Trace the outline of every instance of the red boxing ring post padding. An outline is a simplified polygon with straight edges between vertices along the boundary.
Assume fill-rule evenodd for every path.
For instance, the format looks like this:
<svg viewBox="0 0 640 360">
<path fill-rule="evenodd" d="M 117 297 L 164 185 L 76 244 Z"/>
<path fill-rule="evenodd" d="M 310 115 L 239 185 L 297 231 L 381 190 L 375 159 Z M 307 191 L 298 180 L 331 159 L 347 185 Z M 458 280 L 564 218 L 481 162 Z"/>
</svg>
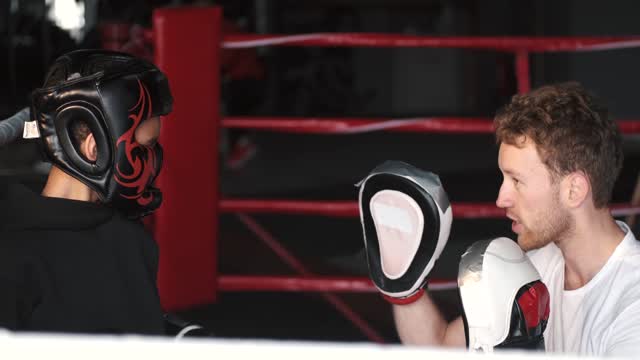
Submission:
<svg viewBox="0 0 640 360">
<path fill-rule="evenodd" d="M 155 236 L 160 246 L 160 266 L 158 284 L 163 305 L 168 311 L 216 301 L 217 291 L 314 291 L 319 293 L 373 341 L 383 342 L 382 337 L 333 293 L 338 292 L 374 292 L 375 288 L 368 278 L 316 277 L 270 233 L 246 213 L 273 213 L 338 217 L 358 217 L 358 207 L 356 201 L 298 201 L 290 200 L 218 199 L 218 127 L 299 133 L 336 134 L 345 135 L 373 131 L 452 133 L 491 133 L 491 119 L 450 117 L 444 118 L 380 119 L 346 118 L 275 118 L 221 117 L 219 111 L 219 59 L 221 47 L 226 49 L 262 46 L 329 46 L 418 47 L 481 49 L 513 53 L 515 57 L 515 70 L 519 93 L 530 90 L 529 54 L 562 51 L 595 51 L 640 47 L 640 37 L 534 38 L 500 37 L 438 37 L 383 34 L 309 34 L 288 36 L 272 35 L 221 35 L 221 10 L 217 8 L 167 8 L 154 11 L 153 29 L 144 35 L 154 42 L 156 64 L 167 73 L 175 98 L 174 111 L 163 124 L 161 138 L 165 151 L 165 164 L 159 180 L 165 199 L 155 218 Z M 231 212 L 300 276 L 294 277 L 218 275 L 217 270 L 218 215 Z M 503 218 L 505 213 L 493 204 L 463 203 L 453 202 L 453 213 L 456 218 Z M 617 216 L 640 213 L 640 208 L 617 203 L 611 210 Z M 624 133 L 640 133 L 640 122 L 627 120 L 618 122 Z M 455 281 L 433 280 L 428 284 L 432 290 L 456 288 Z"/>
</svg>

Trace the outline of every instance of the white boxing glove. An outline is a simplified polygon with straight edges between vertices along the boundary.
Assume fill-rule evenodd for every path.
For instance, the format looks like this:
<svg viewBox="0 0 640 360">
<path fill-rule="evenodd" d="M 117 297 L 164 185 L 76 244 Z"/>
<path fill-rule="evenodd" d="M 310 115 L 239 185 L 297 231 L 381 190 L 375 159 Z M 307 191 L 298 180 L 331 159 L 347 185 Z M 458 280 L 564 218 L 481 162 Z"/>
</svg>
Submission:
<svg viewBox="0 0 640 360">
<path fill-rule="evenodd" d="M 544 350 L 543 334 L 549 317 L 549 294 L 545 285 L 541 282 L 539 274 L 518 244 L 510 239 L 502 237 L 495 239 L 476 242 L 463 254 L 459 266 L 458 282 L 464 313 L 465 330 L 468 346 L 471 351 L 478 350 L 490 352 L 495 348 L 519 348 Z"/>
</svg>

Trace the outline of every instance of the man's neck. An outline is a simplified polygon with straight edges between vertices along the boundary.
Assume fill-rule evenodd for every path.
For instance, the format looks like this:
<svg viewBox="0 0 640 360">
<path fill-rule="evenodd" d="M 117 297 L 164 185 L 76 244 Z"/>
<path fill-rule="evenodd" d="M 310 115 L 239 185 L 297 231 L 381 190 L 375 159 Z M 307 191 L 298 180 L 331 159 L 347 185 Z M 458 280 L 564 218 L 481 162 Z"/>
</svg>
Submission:
<svg viewBox="0 0 640 360">
<path fill-rule="evenodd" d="M 52 166 L 45 186 L 42 192 L 42 196 L 49 197 L 62 198 L 74 200 L 95 202 L 97 198 L 96 193 L 83 183 L 59 169 L 58 167 Z"/>
<path fill-rule="evenodd" d="M 563 254 L 565 265 L 565 290 L 575 290 L 585 285 L 602 269 L 625 235 L 610 214 L 609 209 L 595 209 L 590 212 L 580 214 L 576 219 L 576 227 L 569 237 L 556 242 Z"/>
</svg>

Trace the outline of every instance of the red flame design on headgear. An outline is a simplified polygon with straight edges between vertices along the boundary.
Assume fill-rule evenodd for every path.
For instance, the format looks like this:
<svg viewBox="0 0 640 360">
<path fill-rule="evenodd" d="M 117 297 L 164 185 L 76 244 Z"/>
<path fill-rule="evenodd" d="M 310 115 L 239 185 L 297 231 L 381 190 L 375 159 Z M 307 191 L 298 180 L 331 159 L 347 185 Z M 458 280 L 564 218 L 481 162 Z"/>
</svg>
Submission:
<svg viewBox="0 0 640 360">
<path fill-rule="evenodd" d="M 152 194 L 144 194 L 145 190 L 151 179 L 155 177 L 156 173 L 155 164 L 155 153 L 150 147 L 142 145 L 136 142 L 135 137 L 135 131 L 142 122 L 150 117 L 152 109 L 152 102 L 148 90 L 138 78 L 139 92 L 140 94 L 137 102 L 129 111 L 130 113 L 128 117 L 133 123 L 131 127 L 123 134 L 119 137 L 116 144 L 117 149 L 120 145 L 124 141 L 126 158 L 128 162 L 133 170 L 130 174 L 126 174 L 121 171 L 119 164 L 116 164 L 116 173 L 115 180 L 121 185 L 127 188 L 134 189 L 135 194 L 131 195 L 120 194 L 120 196 L 129 199 L 136 199 L 139 204 L 144 206 L 150 203 L 154 199 Z M 135 149 L 140 149 L 136 154 L 146 154 L 146 157 L 138 155 L 134 157 L 133 153 Z"/>
</svg>

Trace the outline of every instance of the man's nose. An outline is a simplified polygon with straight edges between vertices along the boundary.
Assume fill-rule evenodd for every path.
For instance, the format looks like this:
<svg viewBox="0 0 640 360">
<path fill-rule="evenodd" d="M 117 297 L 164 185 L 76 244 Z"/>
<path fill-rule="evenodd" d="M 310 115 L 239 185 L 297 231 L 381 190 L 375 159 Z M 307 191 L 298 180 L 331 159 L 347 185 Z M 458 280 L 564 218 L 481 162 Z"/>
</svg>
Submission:
<svg viewBox="0 0 640 360">
<path fill-rule="evenodd" d="M 509 190 L 505 184 L 503 183 L 500 188 L 497 199 L 496 200 L 496 205 L 500 208 L 508 208 L 512 206 L 513 202 L 511 194 Z"/>
</svg>

